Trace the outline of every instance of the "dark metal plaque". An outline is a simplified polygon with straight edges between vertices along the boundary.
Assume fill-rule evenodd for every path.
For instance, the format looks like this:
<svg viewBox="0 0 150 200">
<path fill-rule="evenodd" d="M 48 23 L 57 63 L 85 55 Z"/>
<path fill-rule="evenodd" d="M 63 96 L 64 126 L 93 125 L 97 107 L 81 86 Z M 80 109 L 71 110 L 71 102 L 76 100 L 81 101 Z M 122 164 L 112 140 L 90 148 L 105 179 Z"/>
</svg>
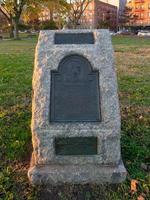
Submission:
<svg viewBox="0 0 150 200">
<path fill-rule="evenodd" d="M 92 32 L 88 32 L 90 33 L 55 33 L 55 44 L 94 44 L 94 36 Z"/>
<path fill-rule="evenodd" d="M 92 71 L 91 65 L 87 59 L 81 56 L 77 55 L 71 55 L 64 58 L 60 63 L 57 71 L 51 71 L 51 93 L 50 116 L 50 122 L 82 122 L 91 121 L 95 122 L 100 121 L 101 117 L 100 117 L 99 84 L 99 73 L 96 71 Z"/>
<path fill-rule="evenodd" d="M 72 138 L 56 138 L 55 141 L 55 154 L 58 155 L 96 155 L 97 153 L 97 138 L 95 137 L 74 137 Z"/>
</svg>

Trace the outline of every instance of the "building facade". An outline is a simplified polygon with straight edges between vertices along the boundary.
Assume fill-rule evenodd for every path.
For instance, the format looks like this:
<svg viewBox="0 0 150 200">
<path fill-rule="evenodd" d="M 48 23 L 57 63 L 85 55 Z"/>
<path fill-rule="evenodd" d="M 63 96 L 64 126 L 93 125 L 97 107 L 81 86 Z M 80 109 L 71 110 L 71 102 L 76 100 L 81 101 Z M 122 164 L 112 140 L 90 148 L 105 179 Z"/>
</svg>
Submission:
<svg viewBox="0 0 150 200">
<path fill-rule="evenodd" d="M 118 18 L 119 16 L 120 15 L 121 15 L 125 7 L 127 0 L 101 0 L 101 1 L 112 5 L 117 6 L 118 10 Z"/>
<path fill-rule="evenodd" d="M 117 6 L 112 5 L 98 0 L 94 0 L 92 1 L 91 1 L 86 9 L 83 14 L 80 21 L 80 24 L 82 28 L 108 28 L 111 30 L 117 30 L 117 13 L 118 11 Z"/>
<path fill-rule="evenodd" d="M 150 0 L 129 0 L 127 4 L 128 7 L 132 9 L 131 10 L 132 14 L 136 16 L 136 21 L 135 19 L 134 24 L 130 24 L 130 25 L 135 26 L 150 26 Z"/>
<path fill-rule="evenodd" d="M 5 15 L 3 14 L 2 9 L 3 9 L 1 5 L 0 8 L 0 29 L 1 31 L 3 27 L 8 25 L 8 21 Z"/>
<path fill-rule="evenodd" d="M 92 0 L 87 7 L 81 17 L 78 28 L 108 28 L 115 31 L 117 30 L 118 16 L 118 14 L 119 4 L 115 3 L 115 5 L 113 5 L 113 0 L 101 0 L 103 1 L 97 0 Z M 45 7 L 41 13 L 40 12 L 39 20 L 42 22 L 51 20 L 50 19 L 50 13 L 49 9 Z M 56 22 L 56 18 L 54 14 L 54 18 Z M 115 1 L 118 2 L 120 1 L 118 0 Z M 111 3 L 108 3 L 109 2 Z"/>
<path fill-rule="evenodd" d="M 50 20 L 50 12 L 48 8 L 44 7 L 42 11 L 39 16 L 39 19 L 41 22 Z"/>
</svg>

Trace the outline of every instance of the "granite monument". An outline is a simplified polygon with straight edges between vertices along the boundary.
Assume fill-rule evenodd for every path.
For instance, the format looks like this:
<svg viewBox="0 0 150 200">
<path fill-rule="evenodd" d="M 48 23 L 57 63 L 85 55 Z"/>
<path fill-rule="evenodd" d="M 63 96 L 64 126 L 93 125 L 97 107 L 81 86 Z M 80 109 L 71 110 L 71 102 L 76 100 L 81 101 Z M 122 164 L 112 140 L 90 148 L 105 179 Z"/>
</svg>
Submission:
<svg viewBox="0 0 150 200">
<path fill-rule="evenodd" d="M 33 151 L 30 168 L 28 172 L 28 176 L 32 184 L 37 185 L 46 184 L 54 184 L 71 183 L 75 184 L 94 183 L 119 183 L 125 180 L 126 176 L 126 170 L 121 159 L 120 142 L 120 116 L 117 87 L 117 80 L 114 65 L 113 50 L 109 33 L 107 30 L 64 30 L 62 31 L 41 31 L 36 49 L 35 60 L 35 65 L 33 77 L 33 91 L 32 114 L 32 133 Z"/>
</svg>

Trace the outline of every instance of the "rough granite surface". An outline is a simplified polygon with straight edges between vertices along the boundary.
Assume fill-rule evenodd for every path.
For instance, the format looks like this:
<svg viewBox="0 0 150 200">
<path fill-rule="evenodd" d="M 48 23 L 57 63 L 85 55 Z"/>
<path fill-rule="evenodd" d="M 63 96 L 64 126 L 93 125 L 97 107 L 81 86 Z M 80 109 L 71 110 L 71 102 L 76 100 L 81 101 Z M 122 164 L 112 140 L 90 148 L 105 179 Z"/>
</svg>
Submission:
<svg viewBox="0 0 150 200">
<path fill-rule="evenodd" d="M 35 55 L 35 64 L 33 78 L 33 90 L 32 113 L 32 123 L 31 125 L 32 133 L 33 153 L 30 168 L 28 174 L 30 181 L 34 184 L 53 184 L 69 182 L 76 183 L 82 183 L 93 182 L 97 183 L 108 182 L 120 182 L 124 180 L 126 176 L 126 171 L 122 162 L 121 163 L 120 144 L 120 114 L 118 98 L 118 92 L 116 75 L 114 65 L 113 50 L 109 31 L 105 30 L 65 30 L 61 31 L 41 31 L 40 33 Z M 88 59 L 94 70 L 99 70 L 99 84 L 100 94 L 101 112 L 102 122 L 59 123 L 50 123 L 49 120 L 50 109 L 51 75 L 51 70 L 57 70 L 60 61 L 66 56 L 75 54 L 82 55 Z M 98 139 L 98 154 L 93 156 L 55 156 L 54 141 L 55 137 L 87 137 L 89 136 L 96 136 Z M 72 44 L 58 45 L 54 44 L 54 36 L 56 32 L 75 33 L 92 32 L 94 33 L 95 40 L 95 44 Z"/>
</svg>

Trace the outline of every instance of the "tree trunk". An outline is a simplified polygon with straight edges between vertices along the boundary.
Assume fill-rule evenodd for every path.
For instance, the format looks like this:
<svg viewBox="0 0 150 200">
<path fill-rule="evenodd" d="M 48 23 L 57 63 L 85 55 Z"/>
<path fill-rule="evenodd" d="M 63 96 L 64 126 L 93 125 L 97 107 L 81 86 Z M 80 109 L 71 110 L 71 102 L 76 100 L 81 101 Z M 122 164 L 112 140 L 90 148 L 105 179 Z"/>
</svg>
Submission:
<svg viewBox="0 0 150 200">
<path fill-rule="evenodd" d="M 14 38 L 14 31 L 13 33 L 14 29 L 12 24 L 10 27 L 10 34 L 9 32 L 10 38 Z"/>
<path fill-rule="evenodd" d="M 76 24 L 73 24 L 73 27 L 71 28 L 76 29 L 77 28 Z"/>
<path fill-rule="evenodd" d="M 73 29 L 77 29 L 78 23 L 78 21 L 76 19 L 73 23 Z"/>
<path fill-rule="evenodd" d="M 14 32 L 13 21 L 11 20 L 9 20 L 10 29 L 10 33 L 8 34 L 10 34 L 10 38 L 14 38 Z"/>
<path fill-rule="evenodd" d="M 54 9 L 50 9 L 50 21 L 54 21 L 53 10 Z"/>
<path fill-rule="evenodd" d="M 19 19 L 18 18 L 14 18 L 16 19 L 13 19 L 14 31 L 14 39 L 18 40 L 19 38 L 19 31 L 18 27 L 19 23 Z"/>
</svg>

